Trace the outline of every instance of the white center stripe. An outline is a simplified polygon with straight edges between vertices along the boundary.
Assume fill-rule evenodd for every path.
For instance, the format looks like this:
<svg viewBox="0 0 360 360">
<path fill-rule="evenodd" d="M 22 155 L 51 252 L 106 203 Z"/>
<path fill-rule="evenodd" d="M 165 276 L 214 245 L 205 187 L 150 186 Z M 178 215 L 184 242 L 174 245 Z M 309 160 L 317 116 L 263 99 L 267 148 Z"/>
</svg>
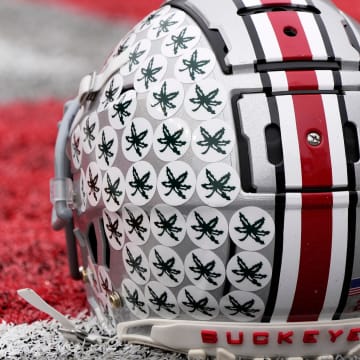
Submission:
<svg viewBox="0 0 360 360">
<path fill-rule="evenodd" d="M 279 45 L 277 39 L 273 26 L 269 18 L 267 13 L 262 13 L 251 16 L 255 26 L 265 54 L 265 57 L 268 62 L 275 61 L 279 61 L 279 59 L 283 59 L 282 53 Z"/>
<path fill-rule="evenodd" d="M 347 171 L 347 163 L 341 118 L 339 110 L 339 104 L 337 99 L 337 95 L 327 94 L 322 96 L 322 99 L 325 113 L 330 150 L 333 184 L 336 187 L 348 186 Z"/>
<path fill-rule="evenodd" d="M 308 5 L 307 0 L 293 0 L 291 1 L 292 5 L 301 5 L 306 6 Z"/>
<path fill-rule="evenodd" d="M 286 72 L 284 71 L 275 71 L 267 73 L 269 74 L 273 90 L 274 91 L 288 91 L 289 89 L 288 81 L 287 79 Z"/>
<path fill-rule="evenodd" d="M 283 252 L 279 285 L 276 303 L 273 315 L 273 320 L 278 321 L 282 320 L 286 322 L 292 306 L 296 289 L 299 269 L 301 246 L 301 229 L 302 201 L 301 194 L 286 194 L 286 204 L 284 220 Z"/>
<path fill-rule="evenodd" d="M 333 219 L 332 244 L 331 259 L 328 283 L 326 294 L 322 311 L 318 320 L 331 320 L 332 315 L 335 313 L 341 295 L 346 267 L 347 250 L 348 234 L 347 230 L 349 198 L 349 194 L 345 192 L 338 193 L 334 192 L 333 195 L 333 210 L 332 215 Z"/>
<path fill-rule="evenodd" d="M 304 30 L 309 46 L 311 50 L 313 60 L 328 60 L 328 56 L 322 36 L 313 14 L 304 12 L 298 12 L 298 15 Z"/>
<path fill-rule="evenodd" d="M 262 0 L 244 0 L 242 1 L 245 7 L 261 6 L 260 5 L 262 4 L 261 1 Z"/>
<path fill-rule="evenodd" d="M 282 136 L 282 148 L 287 150 L 283 152 L 284 160 L 285 180 L 287 188 L 302 188 L 302 175 L 301 162 L 299 148 L 298 135 L 297 131 L 295 113 L 293 101 L 291 96 L 285 95 L 287 96 L 278 96 L 277 100 L 279 112 L 280 125 Z"/>
<path fill-rule="evenodd" d="M 333 90 L 334 88 L 334 80 L 332 71 L 326 70 L 316 70 L 315 72 L 319 86 L 319 90 Z"/>
</svg>

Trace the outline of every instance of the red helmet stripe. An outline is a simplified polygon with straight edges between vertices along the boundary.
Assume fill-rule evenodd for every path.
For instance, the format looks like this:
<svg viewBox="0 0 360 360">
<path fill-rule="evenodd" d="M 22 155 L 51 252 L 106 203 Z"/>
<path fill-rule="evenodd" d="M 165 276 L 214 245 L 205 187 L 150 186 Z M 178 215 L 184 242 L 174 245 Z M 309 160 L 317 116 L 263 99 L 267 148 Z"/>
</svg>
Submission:
<svg viewBox="0 0 360 360">
<path fill-rule="evenodd" d="M 307 94 L 305 95 L 295 95 L 292 97 L 294 104 L 297 132 L 301 162 L 302 178 L 302 185 L 304 189 L 309 188 L 332 188 L 332 172 L 330 154 L 330 149 L 325 114 L 321 95 L 317 94 Z M 321 136 L 321 144 L 318 146 L 311 146 L 308 141 L 308 137 L 311 130 Z"/>
<path fill-rule="evenodd" d="M 275 32 L 277 40 L 279 44 L 284 61 L 299 60 L 312 60 L 312 54 L 305 32 L 303 28 L 297 12 L 293 11 L 287 11 L 285 12 L 269 12 L 268 15 Z"/>
<path fill-rule="evenodd" d="M 285 230 L 284 237 L 284 248 L 296 252 L 291 258 L 298 259 L 298 273 L 296 281 L 292 289 L 285 297 L 284 302 L 279 299 L 278 305 L 285 305 L 290 306 L 287 321 L 311 321 L 319 319 L 324 307 L 324 316 L 331 318 L 336 310 L 337 304 L 332 303 L 331 298 L 327 297 L 328 293 L 332 295 L 341 293 L 345 264 L 346 254 L 333 254 L 333 248 L 341 239 L 338 233 L 334 233 L 333 212 L 333 193 L 321 193 L 321 188 L 327 191 L 334 186 L 332 166 L 339 162 L 346 167 L 346 161 L 344 153 L 344 145 L 342 141 L 330 145 L 339 149 L 343 156 L 337 158 L 330 146 L 328 131 L 328 116 L 324 107 L 324 100 L 322 94 L 298 94 L 285 96 L 279 103 L 280 115 L 280 123 L 282 130 L 288 130 L 283 133 L 283 137 L 286 186 L 288 190 L 306 190 L 319 191 L 320 193 L 303 193 L 299 202 L 299 211 L 292 210 L 292 217 L 297 216 L 301 231 L 300 239 L 295 243 L 299 247 L 291 249 L 291 234 Z M 275 33 L 278 45 L 284 61 L 299 60 L 310 60 L 314 59 L 299 13 L 290 11 L 285 13 L 272 12 L 268 13 L 268 17 Z M 304 90 L 318 90 L 319 86 L 316 71 L 287 71 L 286 75 L 289 91 Z M 321 137 L 321 144 L 313 147 L 307 140 L 310 132 L 318 133 Z M 328 288 L 330 274 L 333 278 L 336 269 L 341 273 L 336 285 L 332 284 Z M 286 266 L 289 262 L 283 261 L 285 267 L 281 270 L 285 280 Z M 334 120 L 341 124 L 340 116 L 335 116 Z M 332 263 L 339 256 L 340 264 Z M 292 225 L 285 220 L 285 228 Z M 340 176 L 340 185 L 346 185 Z M 281 283 L 279 287 L 281 297 L 282 288 Z M 275 309 L 275 313 L 281 312 L 281 309 Z M 307 83 L 306 89 L 301 85 Z M 296 122 L 291 126 L 289 122 Z M 285 219 L 290 219 L 285 214 Z M 288 136 L 289 140 L 284 140 Z"/>
<path fill-rule="evenodd" d="M 301 231 L 301 245 L 299 271 L 294 299 L 289 316 L 288 321 L 316 321 L 322 309 L 324 302 L 328 280 L 331 256 L 332 234 L 332 208 L 333 202 L 332 193 L 326 194 L 302 194 Z"/>
</svg>

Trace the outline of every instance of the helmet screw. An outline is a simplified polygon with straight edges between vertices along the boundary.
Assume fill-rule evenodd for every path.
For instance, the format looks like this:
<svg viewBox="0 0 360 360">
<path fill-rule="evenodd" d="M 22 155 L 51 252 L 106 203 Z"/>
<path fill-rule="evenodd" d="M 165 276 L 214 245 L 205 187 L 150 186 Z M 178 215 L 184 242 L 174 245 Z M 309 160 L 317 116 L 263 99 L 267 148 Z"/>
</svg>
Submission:
<svg viewBox="0 0 360 360">
<path fill-rule="evenodd" d="M 307 136 L 307 138 L 308 144 L 314 147 L 319 146 L 321 144 L 322 140 L 321 135 L 319 133 L 315 132 L 310 132 Z"/>
<path fill-rule="evenodd" d="M 111 304 L 113 308 L 119 308 L 123 307 L 123 302 L 120 295 L 117 291 L 113 291 L 109 296 L 109 299 Z"/>
<path fill-rule="evenodd" d="M 86 283 L 90 282 L 89 281 L 89 279 L 87 271 L 83 266 L 80 266 L 79 269 L 80 274 L 83 282 Z"/>
</svg>

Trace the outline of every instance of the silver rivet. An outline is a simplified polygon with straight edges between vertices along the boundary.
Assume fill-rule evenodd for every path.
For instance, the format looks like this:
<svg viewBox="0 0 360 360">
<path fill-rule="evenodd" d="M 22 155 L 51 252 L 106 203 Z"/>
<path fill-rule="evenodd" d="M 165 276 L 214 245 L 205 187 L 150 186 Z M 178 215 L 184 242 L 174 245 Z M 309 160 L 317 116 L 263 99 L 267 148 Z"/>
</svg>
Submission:
<svg viewBox="0 0 360 360">
<path fill-rule="evenodd" d="M 123 307 L 123 302 L 121 297 L 119 293 L 115 291 L 114 291 L 109 295 L 109 299 L 111 304 L 113 308 L 119 308 Z"/>
<path fill-rule="evenodd" d="M 321 135 L 319 133 L 315 132 L 310 132 L 307 136 L 307 138 L 308 144 L 315 147 L 320 145 L 322 140 Z"/>
</svg>

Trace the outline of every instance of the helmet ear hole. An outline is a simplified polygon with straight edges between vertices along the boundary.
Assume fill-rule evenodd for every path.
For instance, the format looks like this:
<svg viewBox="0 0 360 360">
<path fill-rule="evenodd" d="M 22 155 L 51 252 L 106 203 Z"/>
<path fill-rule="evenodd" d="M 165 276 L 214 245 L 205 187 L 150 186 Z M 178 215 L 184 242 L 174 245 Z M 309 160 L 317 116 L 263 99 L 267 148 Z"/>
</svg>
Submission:
<svg viewBox="0 0 360 360">
<path fill-rule="evenodd" d="M 290 37 L 294 37 L 297 36 L 297 29 L 291 26 L 286 26 L 284 29 L 285 36 L 286 35 Z"/>
</svg>

